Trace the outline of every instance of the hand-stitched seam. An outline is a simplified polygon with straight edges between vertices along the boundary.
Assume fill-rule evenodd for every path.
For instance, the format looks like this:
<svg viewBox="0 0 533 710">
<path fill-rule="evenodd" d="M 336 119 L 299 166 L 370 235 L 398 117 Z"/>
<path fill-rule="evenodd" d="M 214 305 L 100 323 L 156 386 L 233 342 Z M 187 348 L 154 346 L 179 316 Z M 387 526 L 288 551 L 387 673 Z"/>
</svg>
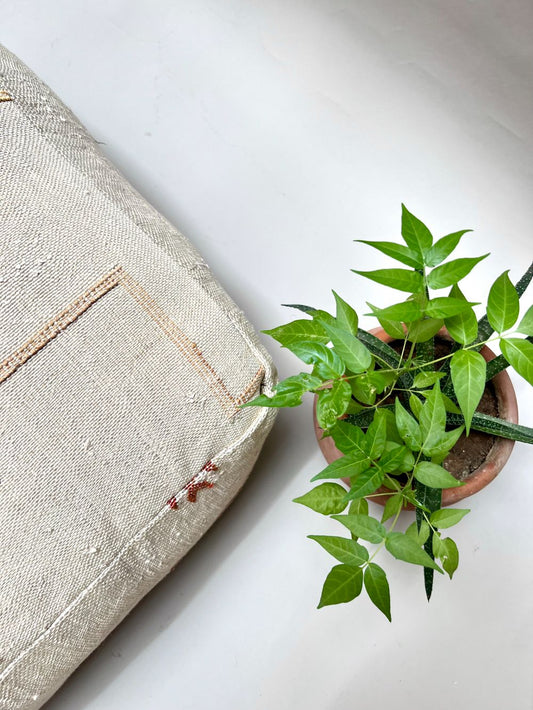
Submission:
<svg viewBox="0 0 533 710">
<path fill-rule="evenodd" d="M 121 283 L 128 292 L 162 330 L 195 369 L 200 376 L 205 380 L 230 417 L 236 410 L 236 403 L 234 398 L 228 390 L 225 384 L 205 358 L 196 343 L 192 342 L 168 316 L 159 305 L 135 279 L 123 271 L 121 279 Z"/>
<path fill-rule="evenodd" d="M 118 285 L 121 271 L 121 267 L 116 267 L 103 277 L 44 326 L 23 345 L 0 363 L 0 383 L 4 381 L 62 331 L 64 330 L 101 297 L 113 288 Z"/>
<path fill-rule="evenodd" d="M 238 411 L 238 406 L 245 401 L 246 393 L 252 390 L 263 368 L 259 369 L 252 381 L 240 395 L 233 397 L 222 380 L 200 351 L 197 345 L 189 339 L 139 283 L 120 266 L 116 266 L 44 326 L 19 348 L 0 363 L 0 383 L 4 381 L 61 332 L 106 293 L 118 285 L 122 285 L 125 289 L 168 337 L 199 375 L 203 378 L 230 418 Z"/>
<path fill-rule="evenodd" d="M 241 405 L 248 401 L 250 394 L 254 392 L 258 387 L 260 383 L 263 379 L 265 374 L 265 369 L 261 365 L 250 382 L 247 386 L 235 399 L 236 405 Z"/>
<path fill-rule="evenodd" d="M 0 102 L 8 102 L 13 100 L 13 98 L 8 92 L 4 90 L 0 90 Z"/>
</svg>

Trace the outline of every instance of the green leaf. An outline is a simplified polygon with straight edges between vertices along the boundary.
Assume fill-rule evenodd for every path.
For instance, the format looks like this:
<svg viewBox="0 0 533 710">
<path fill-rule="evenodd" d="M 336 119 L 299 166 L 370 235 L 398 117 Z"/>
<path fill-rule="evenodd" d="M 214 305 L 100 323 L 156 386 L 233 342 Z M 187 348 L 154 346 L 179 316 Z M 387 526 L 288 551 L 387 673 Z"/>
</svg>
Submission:
<svg viewBox="0 0 533 710">
<path fill-rule="evenodd" d="M 264 330 L 263 332 L 278 341 L 281 345 L 290 349 L 293 344 L 304 342 L 313 342 L 326 344 L 329 340 L 328 336 L 325 332 L 321 324 L 313 320 L 306 320 L 302 319 L 293 321 L 289 323 L 270 330 Z"/>
<path fill-rule="evenodd" d="M 334 483 L 324 483 L 314 488 L 302 496 L 294 499 L 293 502 L 299 503 L 308 507 L 315 511 L 325 515 L 329 515 L 342 512 L 346 506 L 345 495 L 346 497 L 346 489 L 341 485 Z"/>
<path fill-rule="evenodd" d="M 353 478 L 367 468 L 370 462 L 368 457 L 364 451 L 353 451 L 329 464 L 326 468 L 312 478 L 311 482 L 318 480 L 344 478 Z"/>
<path fill-rule="evenodd" d="M 386 416 L 381 410 L 377 409 L 373 421 L 369 427 L 366 434 L 366 449 L 368 452 L 368 456 L 372 459 L 378 458 L 383 452 L 385 446 L 387 425 Z"/>
<path fill-rule="evenodd" d="M 451 580 L 457 568 L 459 563 L 459 552 L 456 543 L 450 538 L 445 538 L 441 540 L 441 547 L 439 557 L 443 568 L 448 575 Z"/>
<path fill-rule="evenodd" d="M 440 441 L 445 429 L 446 423 L 446 412 L 439 382 L 437 382 L 430 391 L 422 391 L 422 394 L 426 397 L 426 401 L 421 408 L 419 418 L 422 437 L 422 447 L 425 449 L 430 448 Z"/>
<path fill-rule="evenodd" d="M 347 368 L 355 374 L 366 371 L 370 366 L 373 359 L 371 354 L 367 348 L 361 343 L 357 337 L 350 332 L 324 324 L 322 325 L 329 336 L 334 347 L 335 352 L 344 362 Z"/>
<path fill-rule="evenodd" d="M 370 246 L 398 261 L 414 268 L 423 268 L 423 262 L 420 256 L 415 252 L 403 245 L 392 242 L 378 241 L 353 240 Z"/>
<path fill-rule="evenodd" d="M 364 497 L 360 499 L 356 499 L 351 502 L 348 511 L 349 515 L 354 515 L 358 514 L 368 516 L 369 511 L 369 507 L 368 502 Z"/>
<path fill-rule="evenodd" d="M 364 498 L 359 498 L 351 501 L 347 511 L 349 515 L 355 514 L 359 514 L 368 516 L 369 510 L 368 501 Z M 351 531 L 351 538 L 357 541 L 358 537 Z"/>
<path fill-rule="evenodd" d="M 430 447 L 424 446 L 423 453 L 433 459 L 439 459 L 439 461 L 435 460 L 432 462 L 437 463 L 442 462 L 449 452 L 457 442 L 464 430 L 463 426 L 444 432 L 438 440 Z"/>
<path fill-rule="evenodd" d="M 300 304 L 281 304 L 282 306 L 296 309 L 300 310 L 309 315 L 314 319 L 323 321 L 332 325 L 335 325 L 336 319 L 330 314 L 323 310 L 317 309 L 306 305 Z"/>
<path fill-rule="evenodd" d="M 431 248 L 433 240 L 432 236 L 427 226 L 416 217 L 402 204 L 402 228 L 401 230 L 402 236 L 408 247 L 423 259 L 427 251 Z"/>
<path fill-rule="evenodd" d="M 456 414 L 460 414 L 461 412 L 459 408 L 447 395 L 443 394 L 442 393 L 442 397 L 446 412 L 454 413 Z"/>
<path fill-rule="evenodd" d="M 386 432 L 387 442 L 385 450 L 390 450 L 386 447 L 392 447 L 397 444 L 403 445 L 403 440 L 399 434 L 396 425 L 395 416 L 393 410 L 382 406 L 379 409 L 386 421 Z"/>
<path fill-rule="evenodd" d="M 444 554 L 444 547 L 441 540 L 440 533 L 436 532 L 438 533 L 433 533 L 432 542 L 432 551 L 434 558 L 439 558 L 441 553 Z"/>
<path fill-rule="evenodd" d="M 442 401 L 444 405 L 446 412 L 457 414 L 461 414 L 461 411 L 457 405 L 445 394 L 441 393 Z M 422 390 L 418 393 L 427 398 L 431 392 L 427 390 Z"/>
<path fill-rule="evenodd" d="M 368 405 L 372 405 L 375 403 L 377 395 L 377 388 L 370 378 L 368 374 L 361 374 L 359 377 L 351 378 L 350 382 L 353 395 L 358 402 Z"/>
<path fill-rule="evenodd" d="M 382 485 L 384 478 L 384 472 L 380 468 L 370 467 L 355 477 L 350 490 L 346 496 L 346 500 L 351 500 L 364 497 L 373 493 Z"/>
<path fill-rule="evenodd" d="M 448 488 L 457 487 L 463 484 L 455 478 L 441 466 L 432 462 L 420 461 L 414 468 L 413 472 L 416 479 L 425 485 L 434 488 Z"/>
<path fill-rule="evenodd" d="M 401 404 L 399 399 L 396 397 L 395 408 L 396 425 L 400 435 L 407 445 L 412 451 L 419 451 L 422 443 L 422 437 L 420 427 L 418 423 L 405 409 Z"/>
<path fill-rule="evenodd" d="M 426 279 L 429 287 L 435 289 L 445 288 L 453 285 L 462 279 L 481 261 L 490 255 L 488 253 L 482 256 L 474 258 L 459 258 L 438 266 L 431 271 Z"/>
<path fill-rule="evenodd" d="M 373 316 L 377 317 L 379 323 L 386 333 L 395 339 L 399 339 L 403 340 L 405 336 L 405 333 L 401 322 L 399 321 L 388 320 L 380 317 L 378 314 L 380 309 L 367 302 L 367 305 L 371 308 Z"/>
<path fill-rule="evenodd" d="M 456 315 L 445 319 L 444 323 L 451 337 L 456 341 L 464 345 L 468 345 L 476 339 L 478 332 L 478 323 L 473 309 L 469 306 L 465 311 Z M 457 285 L 454 285 L 449 293 L 450 297 L 456 298 L 467 302 L 463 294 Z"/>
<path fill-rule="evenodd" d="M 408 338 L 411 342 L 418 343 L 425 343 L 436 335 L 442 327 L 444 323 L 442 319 L 437 319 L 425 317 L 421 319 L 408 324 Z"/>
<path fill-rule="evenodd" d="M 449 509 L 443 509 L 433 512 L 430 517 L 430 521 L 433 526 L 442 529 L 451 527 L 458 523 L 462 518 L 470 512 L 470 509 Z"/>
<path fill-rule="evenodd" d="M 363 572 L 359 567 L 355 567 L 343 564 L 341 564 L 332 568 L 325 581 L 323 588 L 321 597 L 318 608 L 330 605 L 348 602 L 354 599 L 361 593 L 363 582 Z"/>
<path fill-rule="evenodd" d="M 375 386 L 378 393 L 380 394 L 388 387 L 394 384 L 397 378 L 397 372 L 390 372 L 378 370 L 368 373 L 368 377 L 371 383 Z"/>
<path fill-rule="evenodd" d="M 344 330 L 356 336 L 358 329 L 358 316 L 354 309 L 334 291 L 333 292 L 336 304 L 336 315 L 338 326 L 341 330 Z"/>
<path fill-rule="evenodd" d="M 336 536 L 314 535 L 308 535 L 309 538 L 317 542 L 330 554 L 343 564 L 358 566 L 363 564 L 368 561 L 369 555 L 367 549 L 353 540 Z"/>
<path fill-rule="evenodd" d="M 478 304 L 469 302 L 459 298 L 454 298 L 449 296 L 447 297 L 438 297 L 430 300 L 426 307 L 426 314 L 431 317 L 436 318 L 442 318 L 446 319 L 464 312 L 468 311 L 470 307 Z"/>
<path fill-rule="evenodd" d="M 395 494 L 388 497 L 386 502 L 384 508 L 381 521 L 383 523 L 396 515 L 402 509 L 403 501 L 403 497 L 401 492 Z"/>
<path fill-rule="evenodd" d="M 422 291 L 424 287 L 423 277 L 419 272 L 402 269 L 383 269 L 371 271 L 360 271 L 352 269 L 353 272 L 378 283 L 402 291 L 413 293 Z"/>
<path fill-rule="evenodd" d="M 379 462 L 379 466 L 385 473 L 408 472 L 412 470 L 414 463 L 414 458 L 409 448 L 402 445 L 396 445 L 392 442 L 387 442 L 386 451 L 381 458 Z"/>
<path fill-rule="evenodd" d="M 292 407 L 300 405 L 302 392 L 300 390 L 291 397 L 281 397 L 263 395 L 259 395 L 255 398 L 241 405 L 240 408 L 255 406 L 259 406 L 275 408 Z"/>
<path fill-rule="evenodd" d="M 380 543 L 386 536 L 387 532 L 383 525 L 377 520 L 367 515 L 359 514 L 350 514 L 348 515 L 332 515 L 334 519 L 340 522 L 354 534 L 372 543 Z"/>
<path fill-rule="evenodd" d="M 527 311 L 521 320 L 516 330 L 520 333 L 530 336 L 533 336 L 533 305 Z"/>
<path fill-rule="evenodd" d="M 366 452 L 366 447 L 364 434 L 361 428 L 348 423 L 344 421 L 338 421 L 335 426 L 330 432 L 334 440 L 336 446 L 342 453 L 351 455 L 359 452 L 365 454 L 365 460 L 369 459 Z"/>
<path fill-rule="evenodd" d="M 275 387 L 273 396 L 260 395 L 254 399 L 242 405 L 242 407 L 249 406 L 284 407 L 293 407 L 301 404 L 302 394 L 321 386 L 322 380 L 306 373 L 302 373 L 288 378 L 278 383 Z"/>
<path fill-rule="evenodd" d="M 322 385 L 322 380 L 319 378 L 314 376 L 309 373 L 304 372 L 287 378 L 276 385 L 275 390 L 277 392 L 280 386 L 290 382 L 295 383 L 300 385 L 307 391 L 312 391 L 316 389 Z"/>
<path fill-rule="evenodd" d="M 345 365 L 337 354 L 332 350 L 323 344 L 311 342 L 303 342 L 301 343 L 294 343 L 290 348 L 294 354 L 307 364 L 313 364 L 314 368 L 313 372 L 325 379 L 334 379 L 343 375 L 345 370 Z"/>
<path fill-rule="evenodd" d="M 377 309 L 369 304 L 366 304 L 374 311 L 370 315 L 389 321 L 410 322 L 416 321 L 422 317 L 422 311 L 420 305 L 414 301 L 408 300 L 404 302 L 395 304 L 383 309 Z"/>
<path fill-rule="evenodd" d="M 347 409 L 351 399 L 351 388 L 349 384 L 346 380 L 341 379 L 335 381 L 330 388 L 319 391 L 316 409 L 316 415 L 319 425 L 324 429 L 328 429 L 336 424 L 338 418 L 344 415 Z"/>
<path fill-rule="evenodd" d="M 472 231 L 473 230 L 462 230 L 457 232 L 446 235 L 437 241 L 426 254 L 425 262 L 427 266 L 432 267 L 438 265 L 448 257 L 454 250 L 465 233 Z"/>
<path fill-rule="evenodd" d="M 385 544 L 386 549 L 397 559 L 413 564 L 415 564 L 430 568 L 442 573 L 442 570 L 417 543 L 411 536 L 397 532 L 391 532 L 387 537 Z"/>
<path fill-rule="evenodd" d="M 465 420 L 466 434 L 469 434 L 472 417 L 481 399 L 485 388 L 486 376 L 486 361 L 480 353 L 473 350 L 458 350 L 453 355 L 451 359 L 450 371 L 456 397 Z"/>
<path fill-rule="evenodd" d="M 519 298 L 522 296 L 533 278 L 533 261 L 526 271 L 515 285 L 515 289 Z M 485 315 L 478 321 L 479 336 L 478 334 L 477 342 L 481 342 L 488 339 L 493 332 L 493 328 L 490 324 L 487 315 Z"/>
<path fill-rule="evenodd" d="M 533 344 L 527 340 L 514 338 L 500 339 L 500 347 L 505 357 L 517 373 L 533 385 Z"/>
<path fill-rule="evenodd" d="M 519 315 L 519 298 L 516 290 L 509 278 L 507 270 L 496 279 L 489 292 L 487 310 L 487 317 L 492 328 L 499 333 L 512 327 L 515 323 Z"/>
<path fill-rule="evenodd" d="M 402 491 L 401 485 L 395 477 L 393 476 L 386 475 L 383 483 L 383 487 L 387 489 L 387 491 L 393 493 Z"/>
<path fill-rule="evenodd" d="M 386 617 L 391 622 L 390 601 L 390 592 L 386 574 L 383 569 L 374 563 L 370 563 L 366 568 L 364 574 L 364 585 L 369 597 L 373 603 Z"/>
<path fill-rule="evenodd" d="M 420 389 L 429 387 L 433 385 L 443 377 L 443 373 L 436 371 L 423 371 L 418 373 L 415 377 L 413 382 L 413 386 Z"/>
<path fill-rule="evenodd" d="M 430 533 L 430 529 L 428 523 L 423 519 L 419 529 L 416 520 L 406 529 L 405 534 L 408 536 L 413 538 L 419 547 L 425 544 L 429 537 Z"/>
<path fill-rule="evenodd" d="M 422 404 L 421 400 L 414 394 L 409 397 L 409 405 L 413 413 L 417 419 L 419 419 L 421 410 L 422 408 Z"/>
</svg>

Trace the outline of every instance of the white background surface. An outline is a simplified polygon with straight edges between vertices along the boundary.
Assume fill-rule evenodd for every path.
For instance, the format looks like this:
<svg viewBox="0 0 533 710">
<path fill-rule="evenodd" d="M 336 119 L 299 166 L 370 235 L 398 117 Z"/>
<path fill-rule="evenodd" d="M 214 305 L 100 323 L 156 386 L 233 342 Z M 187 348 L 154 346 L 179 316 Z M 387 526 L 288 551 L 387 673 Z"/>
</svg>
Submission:
<svg viewBox="0 0 533 710">
<path fill-rule="evenodd" d="M 382 268 L 383 260 L 352 239 L 397 239 L 401 200 L 439 236 L 465 227 L 476 231 L 464 239 L 459 256 L 493 252 L 463 283 L 471 299 L 485 301 L 490 283 L 506 267 L 516 281 L 532 258 L 533 8 L 528 0 L 447 1 L 343 0 L 94 0 L 0 0 L 0 40 L 40 74 L 77 114 L 135 186 L 187 234 L 258 329 L 270 328 L 293 317 L 280 303 L 299 302 L 332 309 L 331 287 L 365 313 L 365 299 L 386 306 L 397 295 L 352 275 L 349 268 Z M 532 451 L 518 443 L 504 473 L 487 489 L 468 502 L 473 511 L 454 533 L 462 556 L 454 582 L 439 577 L 431 604 L 426 604 L 420 570 L 385 559 L 392 590 L 392 626 L 363 597 L 350 605 L 314 610 L 331 559 L 306 534 L 339 531 L 325 519 L 289 501 L 309 489 L 309 479 L 324 466 L 312 434 L 310 401 L 303 408 L 282 412 L 250 480 L 235 503 L 171 575 L 153 592 L 47 704 L 49 710 L 153 709 L 208 710 L 348 710 L 352 708 L 530 710 L 533 706 L 533 494 Z M 533 426 L 531 393 L 516 377 L 522 422 Z M 282 377 L 294 373 L 298 361 L 269 341 Z"/>
</svg>

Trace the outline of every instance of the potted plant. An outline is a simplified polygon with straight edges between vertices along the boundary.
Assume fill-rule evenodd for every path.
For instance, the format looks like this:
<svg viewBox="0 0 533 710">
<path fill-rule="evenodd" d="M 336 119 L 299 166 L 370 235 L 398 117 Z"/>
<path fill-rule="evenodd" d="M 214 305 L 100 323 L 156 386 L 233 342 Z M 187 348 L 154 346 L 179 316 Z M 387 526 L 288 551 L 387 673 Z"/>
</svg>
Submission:
<svg viewBox="0 0 533 710">
<path fill-rule="evenodd" d="M 365 588 L 371 600 L 390 619 L 390 594 L 386 573 L 374 559 L 383 548 L 397 559 L 423 567 L 427 598 L 431 596 L 434 572 L 454 575 L 460 557 L 455 542 L 444 532 L 460 521 L 470 510 L 445 507 L 459 499 L 462 487 L 470 494 L 493 478 L 508 456 L 515 440 L 533 444 L 533 429 L 518 425 L 512 414 L 514 393 L 502 380 L 509 365 L 533 386 L 533 305 L 519 319 L 519 299 L 533 277 L 533 264 L 514 286 L 505 270 L 490 287 L 486 313 L 478 322 L 471 303 L 457 285 L 486 256 L 448 259 L 467 230 L 456 231 L 435 241 L 428 227 L 402 205 L 402 243 L 358 240 L 406 266 L 354 273 L 408 294 L 405 300 L 381 308 L 369 303 L 370 313 L 382 327 L 378 334 L 360 328 L 355 310 L 335 292 L 336 314 L 302 305 L 292 305 L 308 316 L 265 332 L 313 368 L 279 381 L 272 396 L 260 395 L 244 406 L 293 407 L 301 404 L 303 393 L 314 392 L 317 427 L 329 464 L 312 479 L 320 483 L 295 501 L 336 520 L 351 536 L 310 535 L 338 561 L 325 580 L 318 607 L 351 601 Z M 475 464 L 473 472 L 453 471 L 453 454 L 459 444 L 467 451 L 475 436 L 492 436 L 482 464 Z M 416 519 L 403 533 L 396 529 L 400 514 L 406 507 L 416 510 Z M 383 504 L 381 517 L 370 513 L 367 498 Z M 497 341 L 503 354 L 496 357 L 486 346 Z M 508 442 L 501 452 L 493 440 Z M 479 404 L 492 399 L 493 410 Z M 376 545 L 371 551 L 362 541 Z"/>
</svg>

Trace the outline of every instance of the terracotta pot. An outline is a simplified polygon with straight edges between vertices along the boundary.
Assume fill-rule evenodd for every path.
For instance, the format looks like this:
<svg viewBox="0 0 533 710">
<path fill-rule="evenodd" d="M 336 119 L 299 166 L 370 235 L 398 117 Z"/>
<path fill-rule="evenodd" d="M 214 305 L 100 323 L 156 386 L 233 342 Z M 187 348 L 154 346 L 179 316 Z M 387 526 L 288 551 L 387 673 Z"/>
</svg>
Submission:
<svg viewBox="0 0 533 710">
<path fill-rule="evenodd" d="M 499 473 L 509 458 L 515 442 L 509 439 L 497 438 L 493 446 L 482 465 L 472 472 L 464 485 L 454 488 L 442 489 L 442 506 L 453 504 L 479 491 L 491 482 Z M 502 371 L 492 379 L 498 403 L 499 417 L 513 423 L 518 423 L 518 410 L 515 392 L 507 372 Z M 316 396 L 313 411 L 314 425 L 318 442 L 326 461 L 330 463 L 344 455 L 337 449 L 332 437 L 322 438 L 323 430 L 319 427 L 316 417 Z M 394 340 L 382 328 L 375 328 L 371 332 L 386 343 Z M 480 351 L 487 362 L 496 357 L 495 353 L 485 345 Z M 371 497 L 374 502 L 384 505 L 387 499 L 387 495 Z M 376 492 L 384 493 L 388 490 L 383 487 Z M 446 331 L 441 331 L 439 335 L 446 335 Z M 350 479 L 342 479 L 349 484 Z"/>
</svg>

